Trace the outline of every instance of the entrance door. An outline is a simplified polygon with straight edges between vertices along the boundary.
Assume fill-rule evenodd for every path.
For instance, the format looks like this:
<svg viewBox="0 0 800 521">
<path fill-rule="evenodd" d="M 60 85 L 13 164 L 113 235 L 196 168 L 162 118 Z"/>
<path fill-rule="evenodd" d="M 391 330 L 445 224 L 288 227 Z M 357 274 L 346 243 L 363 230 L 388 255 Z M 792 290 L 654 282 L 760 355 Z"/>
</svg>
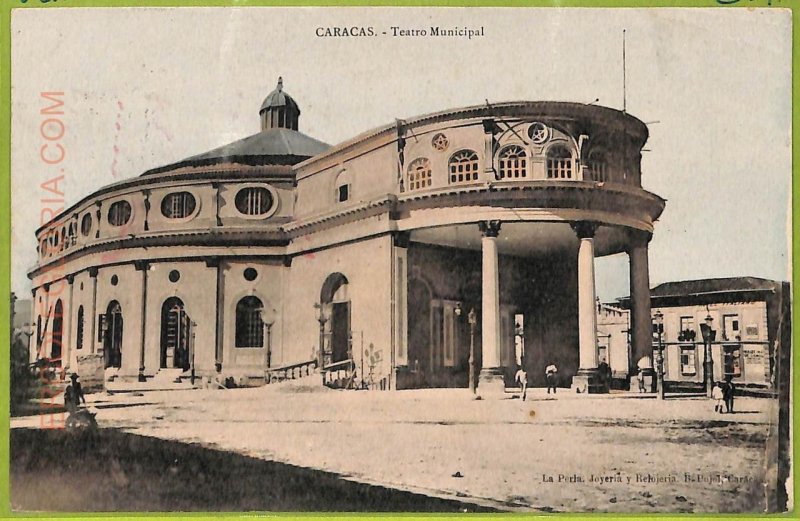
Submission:
<svg viewBox="0 0 800 521">
<path fill-rule="evenodd" d="M 178 297 L 171 297 L 163 303 L 161 317 L 161 347 L 160 368 L 181 368 L 185 370 L 189 369 L 189 329 L 190 320 L 185 311 L 183 302 Z"/>
<path fill-rule="evenodd" d="M 331 327 L 332 363 L 340 362 L 350 358 L 349 354 L 350 320 L 350 302 L 332 303 L 332 313 L 331 317 L 332 321 Z"/>
<path fill-rule="evenodd" d="M 416 279 L 412 279 L 408 285 L 408 367 L 413 372 L 425 373 L 429 368 L 431 357 L 431 292 L 426 284 Z"/>
<path fill-rule="evenodd" d="M 112 367 L 121 368 L 121 350 L 123 335 L 123 318 L 120 304 L 116 301 L 109 302 L 106 314 L 106 320 L 107 328 L 104 338 L 104 346 L 105 368 Z"/>
</svg>

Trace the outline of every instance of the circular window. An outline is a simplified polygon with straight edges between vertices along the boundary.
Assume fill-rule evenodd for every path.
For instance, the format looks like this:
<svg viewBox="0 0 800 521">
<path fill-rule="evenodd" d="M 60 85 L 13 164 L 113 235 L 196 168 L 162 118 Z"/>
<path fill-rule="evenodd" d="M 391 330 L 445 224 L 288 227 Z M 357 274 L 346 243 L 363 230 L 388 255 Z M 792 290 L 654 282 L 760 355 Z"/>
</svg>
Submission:
<svg viewBox="0 0 800 521">
<path fill-rule="evenodd" d="M 130 203 L 124 200 L 114 202 L 109 208 L 108 213 L 108 222 L 113 226 L 122 226 L 128 223 L 132 214 L 132 209 Z"/>
<path fill-rule="evenodd" d="M 115 286 L 118 284 L 119 280 L 118 276 L 116 275 L 112 275 L 111 280 L 110 278 L 111 285 Z"/>
<path fill-rule="evenodd" d="M 91 214 L 87 213 L 83 217 L 81 221 L 81 232 L 83 236 L 88 236 L 91 231 L 92 225 L 92 218 Z"/>
<path fill-rule="evenodd" d="M 253 268 L 246 268 L 243 273 L 244 277 L 247 281 L 253 281 L 257 278 L 258 274 L 257 270 Z"/>
<path fill-rule="evenodd" d="M 533 122 L 528 129 L 528 135 L 533 143 L 537 144 L 541 144 L 547 141 L 549 137 L 549 130 L 547 126 L 543 123 L 539 122 Z"/>
<path fill-rule="evenodd" d="M 162 200 L 161 207 L 161 211 L 164 216 L 171 219 L 179 219 L 188 217 L 194 213 L 196 206 L 196 199 L 191 193 L 183 191 L 169 194 Z"/>
<path fill-rule="evenodd" d="M 170 282 L 174 283 L 178 282 L 180 278 L 180 274 L 178 270 L 171 270 L 168 275 L 168 280 L 169 278 Z"/>
<path fill-rule="evenodd" d="M 441 133 L 437 133 L 437 134 L 433 136 L 431 144 L 433 148 L 439 151 L 443 151 L 447 149 L 449 145 L 449 140 L 445 135 Z"/>
<path fill-rule="evenodd" d="M 272 208 L 273 202 L 273 198 L 271 193 L 267 188 L 261 187 L 249 187 L 241 190 L 236 194 L 235 201 L 235 205 L 239 212 L 246 215 L 264 215 Z"/>
</svg>

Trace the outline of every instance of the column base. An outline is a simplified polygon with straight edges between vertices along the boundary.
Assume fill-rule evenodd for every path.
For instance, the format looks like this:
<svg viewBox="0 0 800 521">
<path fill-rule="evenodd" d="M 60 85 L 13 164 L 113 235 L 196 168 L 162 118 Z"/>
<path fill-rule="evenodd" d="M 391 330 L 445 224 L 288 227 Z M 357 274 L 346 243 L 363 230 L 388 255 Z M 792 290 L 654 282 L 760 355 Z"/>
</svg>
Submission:
<svg viewBox="0 0 800 521">
<path fill-rule="evenodd" d="M 505 395 L 505 384 L 503 368 L 482 368 L 479 374 L 478 381 L 477 394 L 483 398 L 503 398 Z"/>
<path fill-rule="evenodd" d="M 609 392 L 608 386 L 603 381 L 596 369 L 579 369 L 578 373 L 572 379 L 571 389 L 577 393 L 594 394 L 601 394 Z"/>
<path fill-rule="evenodd" d="M 146 382 L 146 378 L 143 372 L 141 371 L 140 371 L 137 378 L 138 380 L 138 382 Z"/>
</svg>

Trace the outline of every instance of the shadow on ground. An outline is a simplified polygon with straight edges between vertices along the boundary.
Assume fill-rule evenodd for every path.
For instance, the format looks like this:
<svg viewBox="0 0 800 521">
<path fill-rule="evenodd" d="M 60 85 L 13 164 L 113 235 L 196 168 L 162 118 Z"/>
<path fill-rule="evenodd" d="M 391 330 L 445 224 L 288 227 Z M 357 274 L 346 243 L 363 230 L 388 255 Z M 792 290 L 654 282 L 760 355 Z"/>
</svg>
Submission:
<svg viewBox="0 0 800 521">
<path fill-rule="evenodd" d="M 338 511 L 487 512 L 491 509 L 457 501 L 443 499 L 348 481 L 333 473 L 313 470 L 182 443 L 135 435 L 112 429 L 74 431 L 60 430 L 14 429 L 10 433 L 11 505 L 15 511 L 58 511 L 75 512 L 98 511 Z"/>
</svg>

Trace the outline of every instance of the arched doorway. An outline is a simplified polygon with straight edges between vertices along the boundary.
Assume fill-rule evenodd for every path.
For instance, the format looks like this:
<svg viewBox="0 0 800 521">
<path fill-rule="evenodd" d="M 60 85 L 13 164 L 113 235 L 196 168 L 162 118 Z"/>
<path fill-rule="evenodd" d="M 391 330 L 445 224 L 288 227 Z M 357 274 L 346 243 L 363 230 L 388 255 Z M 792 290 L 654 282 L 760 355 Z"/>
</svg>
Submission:
<svg viewBox="0 0 800 521">
<path fill-rule="evenodd" d="M 105 365 L 106 369 L 110 367 L 121 368 L 121 351 L 123 335 L 123 319 L 121 306 L 115 299 L 108 304 L 105 316 L 104 351 Z"/>
<path fill-rule="evenodd" d="M 430 370 L 431 354 L 431 303 L 433 296 L 432 290 L 427 283 L 417 277 L 408 281 L 408 362 L 410 371 L 417 374 L 417 385 L 422 385 L 424 379 L 423 375 Z"/>
<path fill-rule="evenodd" d="M 63 341 L 63 305 L 61 299 L 58 299 L 55 305 L 53 321 L 53 330 L 51 352 L 51 359 L 57 366 L 61 366 L 62 349 Z"/>
<path fill-rule="evenodd" d="M 351 331 L 351 308 L 347 290 L 348 280 L 343 274 L 337 272 L 328 276 L 322 286 L 320 300 L 329 318 L 328 324 L 329 346 L 326 353 L 326 362 L 333 363 L 341 362 L 352 358 L 350 342 Z"/>
<path fill-rule="evenodd" d="M 161 333 L 160 368 L 181 368 L 187 371 L 190 366 L 189 362 L 190 320 L 185 311 L 184 303 L 177 297 L 170 297 L 163 303 L 161 314 Z"/>
</svg>

